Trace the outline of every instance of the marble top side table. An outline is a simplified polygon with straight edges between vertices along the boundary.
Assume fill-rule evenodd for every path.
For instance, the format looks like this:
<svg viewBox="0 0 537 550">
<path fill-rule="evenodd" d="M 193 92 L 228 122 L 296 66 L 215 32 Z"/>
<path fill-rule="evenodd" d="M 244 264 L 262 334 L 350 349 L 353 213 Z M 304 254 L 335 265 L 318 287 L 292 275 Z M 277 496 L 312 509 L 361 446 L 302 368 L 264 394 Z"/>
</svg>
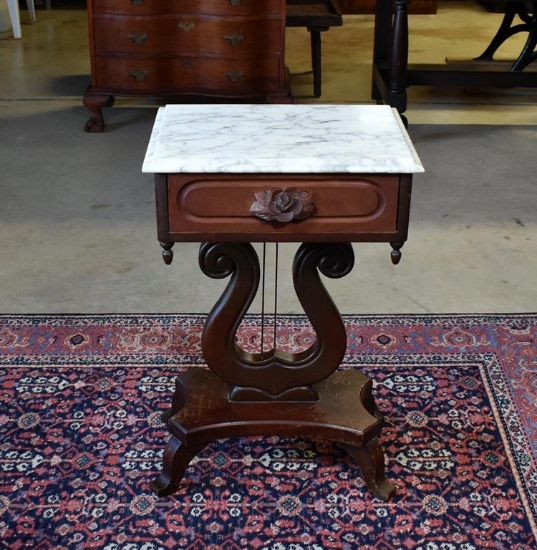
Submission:
<svg viewBox="0 0 537 550">
<path fill-rule="evenodd" d="M 171 407 L 163 416 L 172 436 L 165 451 L 163 473 L 151 486 L 159 496 L 175 492 L 191 459 L 210 442 L 221 438 L 276 435 L 316 438 L 335 441 L 359 464 L 367 487 L 375 496 L 387 500 L 396 488 L 384 476 L 384 455 L 378 440 L 383 422 L 375 407 L 371 380 L 356 370 L 337 370 L 347 349 L 344 323 L 318 274 L 340 279 L 353 269 L 354 257 L 351 242 L 389 242 L 393 262 L 398 263 L 407 236 L 412 176 L 424 170 L 396 111 L 386 106 L 322 105 L 178 105 L 159 109 L 142 170 L 155 174 L 158 234 L 166 264 L 172 262 L 174 242 L 201 242 L 199 264 L 206 276 L 230 279 L 226 289 L 208 316 L 202 336 L 202 352 L 209 369 L 191 369 L 177 379 Z M 295 290 L 317 336 L 312 346 L 295 354 L 276 348 L 255 353 L 241 349 L 234 336 L 258 289 L 261 265 L 251 242 L 301 242 L 292 268 Z"/>
</svg>

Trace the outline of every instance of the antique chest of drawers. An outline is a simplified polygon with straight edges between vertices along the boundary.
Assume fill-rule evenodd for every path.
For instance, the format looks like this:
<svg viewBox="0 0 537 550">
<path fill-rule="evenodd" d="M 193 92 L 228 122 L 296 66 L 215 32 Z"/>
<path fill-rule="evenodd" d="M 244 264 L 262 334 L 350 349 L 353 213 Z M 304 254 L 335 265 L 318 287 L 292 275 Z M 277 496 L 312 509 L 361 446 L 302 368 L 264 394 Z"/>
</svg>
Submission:
<svg viewBox="0 0 537 550">
<path fill-rule="evenodd" d="M 86 125 L 87 132 L 101 132 L 104 126 L 102 107 L 112 105 L 116 96 L 146 96 L 172 98 L 179 96 L 210 96 L 219 100 L 262 100 L 272 103 L 285 103 L 291 101 L 287 71 L 284 62 L 285 38 L 285 0 L 89 0 L 88 5 L 91 69 L 91 82 L 84 96 L 84 105 L 93 113 Z"/>
</svg>

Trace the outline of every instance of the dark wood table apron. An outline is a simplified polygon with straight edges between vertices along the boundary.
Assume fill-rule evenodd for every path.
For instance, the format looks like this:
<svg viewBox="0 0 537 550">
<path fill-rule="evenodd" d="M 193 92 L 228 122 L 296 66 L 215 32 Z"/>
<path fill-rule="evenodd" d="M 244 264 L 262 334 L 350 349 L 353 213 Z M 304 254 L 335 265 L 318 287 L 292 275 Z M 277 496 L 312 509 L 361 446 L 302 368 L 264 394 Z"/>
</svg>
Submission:
<svg viewBox="0 0 537 550">
<path fill-rule="evenodd" d="M 346 352 L 346 330 L 339 312 L 322 283 L 318 272 L 332 278 L 343 277 L 353 269 L 354 257 L 351 242 L 389 242 L 392 246 L 392 261 L 397 264 L 401 255 L 400 249 L 407 237 L 412 175 L 408 174 L 156 174 L 158 234 L 166 264 L 173 260 L 172 243 L 184 241 L 202 242 L 199 255 L 200 269 L 211 278 L 230 278 L 228 285 L 207 319 L 202 336 L 203 355 L 209 368 L 192 368 L 177 379 L 171 408 L 162 415 L 172 435 L 164 454 L 163 473 L 151 486 L 158 496 L 171 494 L 176 490 L 190 461 L 210 442 L 221 438 L 256 436 L 292 436 L 335 441 L 359 464 L 367 486 L 373 495 L 387 501 L 396 488 L 385 477 L 383 452 L 379 443 L 382 419 L 375 406 L 370 379 L 355 369 L 337 370 Z M 316 340 L 311 347 L 298 353 L 287 353 L 277 349 L 255 353 L 246 352 L 236 344 L 235 334 L 256 293 L 260 275 L 260 263 L 251 242 L 302 242 L 295 256 L 292 274 L 297 295 L 316 333 Z"/>
<path fill-rule="evenodd" d="M 397 109 L 400 114 L 407 110 L 407 87 L 412 86 L 507 87 L 537 87 L 537 72 L 523 71 L 537 57 L 535 50 L 537 43 L 537 2 L 506 1 L 506 12 L 498 31 L 481 55 L 473 59 L 478 63 L 426 64 L 408 64 L 409 38 L 408 9 L 411 0 L 376 0 L 372 86 L 372 98 L 379 103 L 383 102 Z M 482 64 L 483 60 L 491 61 L 496 50 L 509 38 L 520 32 L 528 32 L 528 37 L 520 54 L 507 71 L 504 65 Z M 453 40 L 457 39 L 455 28 Z M 521 20 L 517 24 L 516 16 Z"/>
</svg>

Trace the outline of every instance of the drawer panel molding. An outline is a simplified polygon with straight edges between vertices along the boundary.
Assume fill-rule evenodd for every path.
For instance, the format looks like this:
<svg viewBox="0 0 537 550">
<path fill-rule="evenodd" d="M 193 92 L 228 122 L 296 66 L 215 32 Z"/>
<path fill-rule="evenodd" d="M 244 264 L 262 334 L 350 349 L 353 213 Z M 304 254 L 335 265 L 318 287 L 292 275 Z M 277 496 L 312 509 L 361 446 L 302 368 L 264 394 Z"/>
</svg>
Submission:
<svg viewBox="0 0 537 550">
<path fill-rule="evenodd" d="M 328 185 L 323 177 L 294 175 L 275 178 L 268 176 L 248 176 L 228 178 L 223 176 L 203 174 L 195 175 L 172 174 L 168 176 L 167 186 L 169 230 L 172 239 L 185 240 L 185 234 L 207 234 L 216 230 L 222 239 L 227 235 L 231 241 L 235 234 L 252 235 L 262 235 L 272 241 L 286 241 L 292 236 L 301 240 L 313 240 L 320 235 L 336 240 L 344 237 L 349 240 L 359 240 L 361 235 L 376 233 L 380 236 L 397 233 L 400 181 L 398 175 L 366 175 L 358 177 L 343 176 L 332 178 Z"/>
</svg>

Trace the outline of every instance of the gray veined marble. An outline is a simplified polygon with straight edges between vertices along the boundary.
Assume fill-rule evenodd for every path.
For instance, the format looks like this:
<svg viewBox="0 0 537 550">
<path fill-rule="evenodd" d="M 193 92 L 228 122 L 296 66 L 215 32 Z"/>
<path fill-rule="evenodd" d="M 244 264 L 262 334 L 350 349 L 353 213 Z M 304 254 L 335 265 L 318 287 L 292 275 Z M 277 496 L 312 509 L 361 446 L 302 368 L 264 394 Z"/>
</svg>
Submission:
<svg viewBox="0 0 537 550">
<path fill-rule="evenodd" d="M 142 172 L 155 173 L 419 173 L 424 170 L 397 112 L 388 106 L 365 105 L 168 105 L 159 109 L 143 165 Z"/>
</svg>

